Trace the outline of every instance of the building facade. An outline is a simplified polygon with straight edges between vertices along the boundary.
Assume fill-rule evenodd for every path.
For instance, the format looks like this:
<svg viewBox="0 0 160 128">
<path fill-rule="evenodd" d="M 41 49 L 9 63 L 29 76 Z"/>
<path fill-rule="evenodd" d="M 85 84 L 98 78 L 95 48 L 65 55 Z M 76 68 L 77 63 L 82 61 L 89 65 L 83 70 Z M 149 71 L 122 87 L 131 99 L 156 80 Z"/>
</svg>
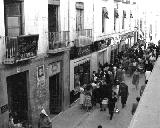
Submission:
<svg viewBox="0 0 160 128">
<path fill-rule="evenodd" d="M 38 127 L 38 121 L 40 112 L 44 108 L 48 114 L 54 115 L 59 113 L 69 107 L 69 48 L 67 47 L 69 42 L 68 21 L 68 14 L 64 13 L 68 11 L 68 5 L 65 4 L 66 1 L 54 1 L 50 0 L 48 1 L 44 0 L 40 1 L 18 0 L 12 1 L 5 0 L 0 2 L 1 9 L 1 13 L 0 28 L 2 28 L 0 41 L 1 55 L 0 61 L 1 63 L 0 68 L 1 77 L 0 104 L 0 127 L 4 128 L 8 127 L 9 116 L 11 113 L 14 119 L 14 123 L 20 123 L 25 122 L 25 124 L 29 124 L 33 127 Z"/>
<path fill-rule="evenodd" d="M 7 128 L 10 114 L 14 117 L 16 123 L 21 122 L 25 122 L 35 128 L 37 128 L 40 111 L 44 108 L 48 114 L 55 115 L 65 110 L 75 101 L 79 98 L 79 94 L 78 90 L 79 86 L 83 86 L 89 83 L 93 71 L 97 72 L 100 66 L 109 63 L 114 63 L 114 58 L 118 52 L 122 51 L 122 44 L 131 44 L 134 40 L 134 31 L 136 16 L 134 16 L 135 12 L 134 4 L 125 1 L 111 0 L 49 0 L 34 1 L 28 0 L 4 0 L 0 2 L 0 50 L 0 127 Z"/>
</svg>

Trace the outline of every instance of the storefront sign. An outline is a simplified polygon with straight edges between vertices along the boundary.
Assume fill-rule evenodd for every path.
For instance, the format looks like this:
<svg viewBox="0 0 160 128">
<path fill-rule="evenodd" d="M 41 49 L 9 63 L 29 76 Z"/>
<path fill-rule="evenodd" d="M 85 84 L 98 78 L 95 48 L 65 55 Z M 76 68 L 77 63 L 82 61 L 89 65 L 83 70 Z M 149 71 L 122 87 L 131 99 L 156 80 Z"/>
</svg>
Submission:
<svg viewBox="0 0 160 128">
<path fill-rule="evenodd" d="M 37 86 L 44 86 L 45 84 L 45 72 L 44 65 L 40 65 L 42 66 L 37 67 Z"/>
<path fill-rule="evenodd" d="M 60 73 L 60 62 L 54 62 L 56 63 L 49 64 L 49 76 L 52 76 L 58 73 Z"/>
<path fill-rule="evenodd" d="M 30 35 L 18 36 L 17 38 L 18 42 L 17 47 L 17 54 L 16 61 L 20 61 L 28 59 L 33 57 L 37 55 L 38 43 L 39 35 L 37 34 L 35 35 Z"/>
<path fill-rule="evenodd" d="M 82 2 L 76 2 L 76 9 L 84 9 L 84 3 Z"/>
<path fill-rule="evenodd" d="M 0 107 L 1 113 L 3 113 L 7 111 L 8 111 L 8 104 L 5 105 Z"/>
</svg>

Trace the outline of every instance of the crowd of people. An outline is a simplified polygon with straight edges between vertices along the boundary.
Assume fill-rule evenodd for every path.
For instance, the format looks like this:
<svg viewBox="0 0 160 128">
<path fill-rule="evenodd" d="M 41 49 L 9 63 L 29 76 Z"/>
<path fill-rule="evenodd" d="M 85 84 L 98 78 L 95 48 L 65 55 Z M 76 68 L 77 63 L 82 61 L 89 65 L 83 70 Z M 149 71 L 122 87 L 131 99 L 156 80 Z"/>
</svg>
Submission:
<svg viewBox="0 0 160 128">
<path fill-rule="evenodd" d="M 94 71 L 93 72 L 90 84 L 84 85 L 80 87 L 80 102 L 81 108 L 87 111 L 89 111 L 95 106 L 96 106 L 98 103 L 100 107 L 100 111 L 104 111 L 108 108 L 110 116 L 110 120 L 112 120 L 112 118 L 115 112 L 119 112 L 119 110 L 117 107 L 117 101 L 121 100 L 122 107 L 123 109 L 126 105 L 127 99 L 129 95 L 128 86 L 125 82 L 125 75 L 127 75 L 127 77 L 132 77 L 132 81 L 133 87 L 136 90 L 140 89 L 139 88 L 139 82 L 140 74 L 145 74 L 145 85 L 141 86 L 140 92 L 140 96 L 142 96 L 144 90 L 155 63 L 155 62 L 158 57 L 159 48 L 154 45 L 149 45 L 146 49 L 145 46 L 137 43 L 130 48 L 127 49 L 127 50 L 120 53 L 115 57 L 114 62 L 113 64 L 109 64 L 107 63 L 102 66 L 101 64 L 99 67 L 98 72 Z M 135 104 L 134 107 L 132 111 L 132 115 L 135 111 Z M 137 103 L 139 102 L 140 98 L 141 97 L 137 97 Z"/>
</svg>

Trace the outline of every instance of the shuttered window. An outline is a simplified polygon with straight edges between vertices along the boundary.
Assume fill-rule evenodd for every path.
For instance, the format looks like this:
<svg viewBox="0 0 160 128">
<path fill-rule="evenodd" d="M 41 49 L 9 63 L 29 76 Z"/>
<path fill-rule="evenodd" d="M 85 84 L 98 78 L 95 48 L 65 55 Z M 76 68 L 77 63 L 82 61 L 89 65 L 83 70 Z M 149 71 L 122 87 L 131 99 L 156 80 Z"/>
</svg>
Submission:
<svg viewBox="0 0 160 128">
<path fill-rule="evenodd" d="M 82 9 L 76 9 L 76 31 L 79 31 L 83 29 L 84 27 L 84 10 Z"/>
<path fill-rule="evenodd" d="M 59 24 L 58 26 L 59 20 L 58 15 L 59 5 L 55 5 L 49 4 L 48 7 L 48 26 L 49 32 L 58 32 L 59 30 Z"/>
<path fill-rule="evenodd" d="M 11 37 L 22 35 L 24 31 L 23 28 L 24 28 L 23 13 L 23 2 L 21 1 L 13 1 L 15 2 L 11 1 L 13 2 L 4 2 L 5 14 L 5 30 L 6 36 L 13 36 Z"/>
</svg>

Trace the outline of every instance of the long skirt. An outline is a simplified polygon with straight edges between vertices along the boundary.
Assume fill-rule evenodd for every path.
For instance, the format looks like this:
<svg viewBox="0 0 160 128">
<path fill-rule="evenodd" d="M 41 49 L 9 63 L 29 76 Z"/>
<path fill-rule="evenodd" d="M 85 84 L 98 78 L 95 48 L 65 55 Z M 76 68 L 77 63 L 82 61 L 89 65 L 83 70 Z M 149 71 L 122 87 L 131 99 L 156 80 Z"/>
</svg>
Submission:
<svg viewBox="0 0 160 128">
<path fill-rule="evenodd" d="M 87 95 L 85 97 L 84 106 L 87 107 L 91 107 L 92 105 L 91 100 L 91 96 Z"/>
<path fill-rule="evenodd" d="M 79 103 L 80 105 L 84 105 L 85 97 L 85 96 L 82 92 L 80 95 L 80 99 Z"/>
<path fill-rule="evenodd" d="M 132 84 L 136 86 L 139 84 L 139 75 L 133 75 Z"/>
</svg>

